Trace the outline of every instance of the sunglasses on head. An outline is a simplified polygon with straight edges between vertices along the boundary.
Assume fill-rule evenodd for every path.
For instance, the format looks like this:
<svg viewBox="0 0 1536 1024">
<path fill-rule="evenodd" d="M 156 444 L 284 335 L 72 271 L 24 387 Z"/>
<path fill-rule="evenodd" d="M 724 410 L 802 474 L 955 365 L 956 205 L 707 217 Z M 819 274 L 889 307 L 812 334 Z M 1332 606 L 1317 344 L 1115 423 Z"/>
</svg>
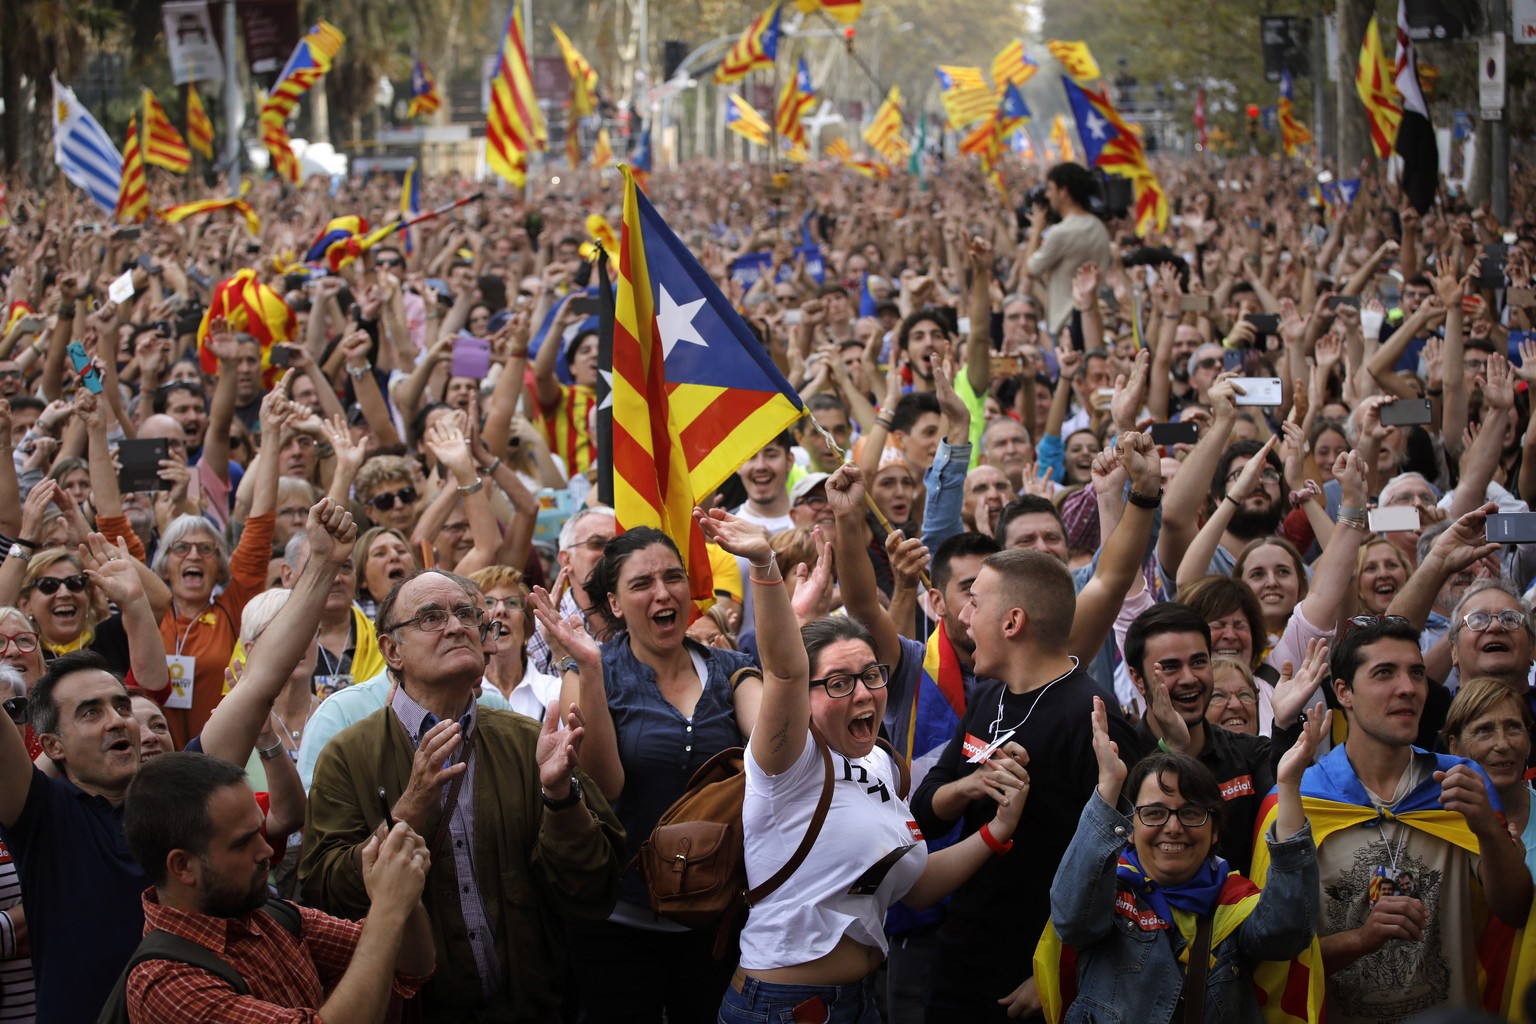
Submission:
<svg viewBox="0 0 1536 1024">
<path fill-rule="evenodd" d="M 29 589 L 33 589 L 39 591 L 46 596 L 53 596 L 61 587 L 66 587 L 72 593 L 82 593 L 88 585 L 87 577 L 83 574 L 76 574 L 62 578 L 48 577 L 42 577 L 34 581 Z"/>
<path fill-rule="evenodd" d="M 395 507 L 397 499 L 402 506 L 414 505 L 419 497 L 413 487 L 406 487 L 397 492 L 388 492 L 376 495 L 369 499 L 366 504 L 380 511 L 388 512 Z"/>
</svg>

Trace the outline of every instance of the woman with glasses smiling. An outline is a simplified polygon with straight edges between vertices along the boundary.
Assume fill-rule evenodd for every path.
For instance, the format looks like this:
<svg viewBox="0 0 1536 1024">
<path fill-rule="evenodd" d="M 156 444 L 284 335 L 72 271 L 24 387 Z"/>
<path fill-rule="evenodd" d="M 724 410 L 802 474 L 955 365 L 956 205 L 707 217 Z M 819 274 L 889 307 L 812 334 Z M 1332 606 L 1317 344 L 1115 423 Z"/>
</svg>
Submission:
<svg viewBox="0 0 1536 1024">
<path fill-rule="evenodd" d="M 752 905 L 740 938 L 741 960 L 720 1005 L 718 1020 L 727 1024 L 795 1018 L 841 1024 L 878 1024 L 881 1018 L 875 1003 L 875 974 L 890 946 L 884 927 L 886 911 L 898 899 L 915 910 L 930 908 L 990 861 L 1012 848 L 1012 837 L 1029 794 L 1027 755 L 1018 744 L 992 744 L 975 758 L 990 764 L 983 785 L 998 806 L 995 816 L 976 832 L 947 848 L 930 854 L 903 793 L 904 768 L 887 748 L 877 747 L 877 734 L 885 709 L 889 666 L 877 663 L 872 636 L 850 617 L 821 617 L 801 625 L 764 529 L 721 511 L 694 511 L 706 537 L 749 563 L 764 684 L 757 725 L 749 737 L 742 822 L 748 884 L 758 886 L 779 873 L 803 839 L 829 785 L 832 791 L 821 828 L 805 859 L 777 888 Z M 818 560 L 818 573 L 794 594 L 828 586 L 829 549 Z"/>
<path fill-rule="evenodd" d="M 1296 742 L 1277 764 L 1278 815 L 1266 838 L 1272 863 L 1262 893 L 1215 852 L 1223 822 L 1224 800 L 1215 776 L 1200 762 L 1182 753 L 1153 753 L 1128 771 L 1109 735 L 1105 705 L 1095 697 L 1092 720 L 1099 779 L 1050 889 L 1052 917 L 1034 962 L 1046 1018 L 1051 1024 L 1100 1020 L 1179 1022 L 1195 1017 L 1206 1024 L 1258 1024 L 1261 1019 L 1258 987 L 1250 982 L 1266 961 L 1288 961 L 1313 944 L 1321 894 L 1316 849 L 1300 795 L 1301 779 L 1333 714 L 1317 704 Z M 1063 978 L 1062 945 L 1075 949 L 1075 996 L 1064 1006 L 1062 993 L 1073 978 Z"/>
</svg>

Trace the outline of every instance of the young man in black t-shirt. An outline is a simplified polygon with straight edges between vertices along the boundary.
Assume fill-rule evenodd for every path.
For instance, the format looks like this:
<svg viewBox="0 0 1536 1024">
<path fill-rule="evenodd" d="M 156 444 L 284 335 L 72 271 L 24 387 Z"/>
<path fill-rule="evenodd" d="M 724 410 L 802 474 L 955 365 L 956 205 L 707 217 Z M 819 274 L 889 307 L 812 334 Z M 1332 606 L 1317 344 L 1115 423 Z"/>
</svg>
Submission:
<svg viewBox="0 0 1536 1024">
<path fill-rule="evenodd" d="M 998 855 L 955 893 L 941 931 L 927 1021 L 1008 1021 L 1010 1010 L 1025 1018 L 1038 1017 L 1040 1004 L 1032 975 L 1032 955 L 1049 916 L 1049 888 L 1098 777 L 1090 721 L 1094 695 L 1115 707 L 1112 691 L 1082 670 L 1067 648 L 1075 607 L 1074 585 L 1068 569 L 1049 553 L 1011 549 L 986 557 L 960 618 L 975 640 L 975 676 L 998 681 L 977 684 L 954 739 L 913 797 L 911 806 L 924 834 L 943 834 L 959 819 L 967 836 L 989 821 L 987 786 L 993 768 L 985 767 L 1005 741 L 1022 745 L 1032 786 L 1018 831 L 1024 842 L 998 845 Z M 1110 731 L 1128 764 L 1139 748 L 1131 725 L 1117 714 L 1110 719 Z"/>
</svg>

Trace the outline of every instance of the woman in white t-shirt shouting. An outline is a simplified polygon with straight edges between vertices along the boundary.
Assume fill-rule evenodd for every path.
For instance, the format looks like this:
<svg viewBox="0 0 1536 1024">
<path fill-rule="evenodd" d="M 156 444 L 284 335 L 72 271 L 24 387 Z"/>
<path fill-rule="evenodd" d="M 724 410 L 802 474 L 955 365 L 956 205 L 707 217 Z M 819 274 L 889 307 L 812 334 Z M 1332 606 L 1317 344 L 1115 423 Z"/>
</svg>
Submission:
<svg viewBox="0 0 1536 1024">
<path fill-rule="evenodd" d="M 875 745 L 885 706 L 889 666 L 878 664 L 869 632 L 849 617 L 819 618 L 800 628 L 764 530 L 720 510 L 694 512 L 707 538 L 749 562 L 764 687 L 760 713 L 749 740 L 743 821 L 748 885 L 758 886 L 789 861 L 805 835 L 824 786 L 824 761 L 811 725 L 831 749 L 834 783 L 830 811 L 807 857 L 783 885 L 752 907 L 740 940 L 741 960 L 720 1008 L 721 1024 L 792 1018 L 840 1024 L 879 1024 L 872 977 L 888 951 L 882 923 L 888 906 L 899 899 L 914 909 L 927 908 L 954 890 L 995 854 L 1006 852 L 1028 794 L 1027 753 L 1014 742 L 979 753 L 992 764 L 985 785 L 998 804 L 997 816 L 977 833 L 940 852 L 929 854 L 913 815 L 900 794 L 900 770 L 892 755 Z"/>
</svg>

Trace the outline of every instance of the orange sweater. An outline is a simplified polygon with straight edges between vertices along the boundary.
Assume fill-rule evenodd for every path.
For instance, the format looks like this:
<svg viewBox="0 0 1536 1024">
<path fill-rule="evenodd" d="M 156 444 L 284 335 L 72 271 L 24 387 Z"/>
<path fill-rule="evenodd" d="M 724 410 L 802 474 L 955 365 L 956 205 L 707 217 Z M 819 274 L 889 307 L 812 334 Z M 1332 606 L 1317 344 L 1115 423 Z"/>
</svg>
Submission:
<svg viewBox="0 0 1536 1024">
<path fill-rule="evenodd" d="M 275 513 L 250 516 L 230 561 L 230 582 L 198 619 L 190 620 L 178 616 L 174 606 L 161 621 L 161 633 L 168 655 L 179 654 L 195 658 L 191 710 L 165 709 L 178 750 L 199 733 L 223 694 L 225 671 L 239 635 L 243 610 L 250 599 L 265 588 L 275 525 Z"/>
</svg>

